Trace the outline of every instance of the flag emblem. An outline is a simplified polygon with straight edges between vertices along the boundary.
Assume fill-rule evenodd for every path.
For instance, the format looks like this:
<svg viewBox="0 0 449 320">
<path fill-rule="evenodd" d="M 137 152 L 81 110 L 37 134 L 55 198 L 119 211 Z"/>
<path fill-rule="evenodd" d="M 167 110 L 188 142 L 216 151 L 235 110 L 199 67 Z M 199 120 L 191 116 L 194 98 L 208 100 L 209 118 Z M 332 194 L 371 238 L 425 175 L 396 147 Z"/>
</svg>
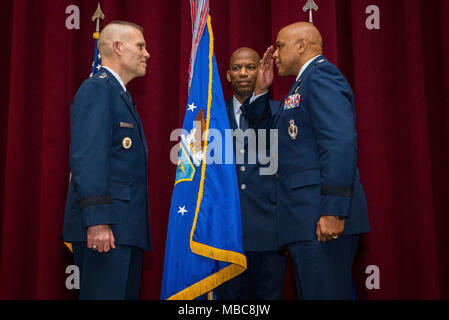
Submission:
<svg viewBox="0 0 449 320">
<path fill-rule="evenodd" d="M 209 0 L 191 0 L 191 12 L 194 29 L 193 34 L 191 61 L 189 80 L 189 93 L 183 126 L 184 133 L 179 144 L 178 163 L 170 210 L 165 253 L 161 299 L 180 300 L 198 298 L 211 291 L 218 286 L 243 272 L 246 268 L 246 259 L 242 244 L 241 214 L 236 170 L 234 164 L 216 163 L 210 160 L 214 138 L 209 136 L 210 128 L 224 136 L 226 130 L 230 127 L 213 48 L 213 36 L 209 12 Z"/>
</svg>

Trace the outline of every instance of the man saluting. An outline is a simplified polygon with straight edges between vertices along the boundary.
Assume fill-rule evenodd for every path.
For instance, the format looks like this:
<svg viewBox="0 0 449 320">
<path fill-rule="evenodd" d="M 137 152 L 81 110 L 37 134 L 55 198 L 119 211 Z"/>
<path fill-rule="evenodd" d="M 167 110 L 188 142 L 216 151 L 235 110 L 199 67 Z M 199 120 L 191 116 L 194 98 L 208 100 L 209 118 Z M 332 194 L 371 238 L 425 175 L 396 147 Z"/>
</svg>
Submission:
<svg viewBox="0 0 449 320">
<path fill-rule="evenodd" d="M 254 94 L 244 106 L 250 126 L 257 128 L 278 128 L 279 170 L 274 176 L 276 183 L 276 212 L 278 224 L 279 245 L 287 245 L 294 264 L 297 293 L 300 299 L 350 299 L 352 295 L 351 270 L 359 235 L 370 230 L 365 196 L 360 180 L 357 165 L 357 149 L 354 101 L 352 90 L 341 72 L 323 56 L 323 42 L 319 31 L 310 23 L 300 22 L 284 27 L 278 34 L 276 44 L 277 48 L 269 47 L 262 58 L 258 73 Z M 275 113 L 270 112 L 267 90 L 273 81 L 273 67 L 275 63 L 280 76 L 295 76 L 296 80 L 288 94 Z"/>
</svg>

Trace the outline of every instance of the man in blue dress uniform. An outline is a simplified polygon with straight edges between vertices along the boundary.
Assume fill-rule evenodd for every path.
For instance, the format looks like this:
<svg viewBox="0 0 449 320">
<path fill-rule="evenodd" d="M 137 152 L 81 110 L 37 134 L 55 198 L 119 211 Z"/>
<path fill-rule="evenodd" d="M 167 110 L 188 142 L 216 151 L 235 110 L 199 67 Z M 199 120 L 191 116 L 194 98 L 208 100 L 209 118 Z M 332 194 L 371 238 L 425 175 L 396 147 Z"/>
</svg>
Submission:
<svg viewBox="0 0 449 320">
<path fill-rule="evenodd" d="M 282 299 L 286 264 L 285 250 L 278 245 L 278 229 L 276 225 L 276 199 L 273 197 L 274 193 L 275 183 L 271 176 L 260 174 L 261 164 L 258 158 L 253 164 L 248 153 L 257 151 L 250 146 L 256 142 L 256 136 L 250 134 L 251 129 L 245 132 L 248 128 L 248 124 L 244 114 L 242 114 L 241 106 L 245 99 L 252 95 L 255 86 L 260 57 L 253 49 L 244 47 L 235 51 L 230 58 L 229 67 L 226 75 L 227 81 L 231 83 L 234 94 L 227 102 L 226 106 L 231 129 L 235 131 L 234 149 L 236 156 L 236 160 L 240 159 L 243 161 L 236 161 L 242 217 L 243 246 L 248 262 L 247 271 L 220 286 L 217 290 L 218 298 L 224 300 L 246 300 L 252 298 L 259 300 Z M 269 101 L 274 113 L 280 102 Z"/>
<path fill-rule="evenodd" d="M 151 57 L 147 51 L 142 28 L 129 22 L 115 21 L 107 25 L 100 34 L 98 44 L 103 64 L 97 73 L 83 83 L 74 97 L 70 111 L 71 142 L 70 147 L 70 164 L 71 174 L 66 203 L 63 231 L 63 240 L 72 243 L 75 264 L 80 268 L 80 299 L 137 299 L 139 292 L 143 250 L 151 250 L 151 242 L 148 211 L 147 160 L 147 147 L 142 125 L 134 103 L 126 87 L 133 78 L 146 75 L 147 60 Z"/>
<path fill-rule="evenodd" d="M 287 245 L 293 261 L 298 299 L 352 299 L 352 266 L 359 235 L 370 230 L 365 196 L 360 180 L 357 165 L 357 148 L 354 97 L 350 86 L 339 70 L 324 57 L 322 49 L 322 38 L 318 30 L 310 23 L 300 22 L 281 29 L 277 37 L 276 50 L 271 46 L 265 53 L 258 71 L 257 81 L 253 96 L 245 101 L 244 108 L 252 128 L 278 128 L 279 158 L 279 171 L 271 177 L 275 182 L 276 211 L 278 224 L 278 245 Z M 280 76 L 296 76 L 290 92 L 274 112 L 270 112 L 267 91 L 273 80 L 273 67 L 275 63 Z"/>
</svg>

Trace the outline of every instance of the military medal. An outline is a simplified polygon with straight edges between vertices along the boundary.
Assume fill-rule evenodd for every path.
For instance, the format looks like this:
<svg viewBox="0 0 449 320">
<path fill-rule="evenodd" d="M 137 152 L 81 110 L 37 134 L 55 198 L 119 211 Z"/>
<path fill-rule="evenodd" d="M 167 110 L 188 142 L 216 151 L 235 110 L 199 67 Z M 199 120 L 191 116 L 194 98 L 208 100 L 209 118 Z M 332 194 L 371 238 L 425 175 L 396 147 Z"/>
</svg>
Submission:
<svg viewBox="0 0 449 320">
<path fill-rule="evenodd" d="M 292 140 L 295 140 L 298 134 L 298 128 L 295 124 L 294 120 L 292 118 L 290 121 L 290 125 L 288 129 L 289 136 L 290 136 Z"/>
<path fill-rule="evenodd" d="M 132 142 L 131 138 L 127 137 L 125 137 L 122 141 L 122 145 L 125 149 L 129 149 L 131 147 L 132 143 Z"/>
<path fill-rule="evenodd" d="M 296 108 L 298 108 L 300 104 L 301 99 L 301 95 L 296 93 L 286 98 L 284 105 L 283 110 L 288 110 Z"/>
</svg>

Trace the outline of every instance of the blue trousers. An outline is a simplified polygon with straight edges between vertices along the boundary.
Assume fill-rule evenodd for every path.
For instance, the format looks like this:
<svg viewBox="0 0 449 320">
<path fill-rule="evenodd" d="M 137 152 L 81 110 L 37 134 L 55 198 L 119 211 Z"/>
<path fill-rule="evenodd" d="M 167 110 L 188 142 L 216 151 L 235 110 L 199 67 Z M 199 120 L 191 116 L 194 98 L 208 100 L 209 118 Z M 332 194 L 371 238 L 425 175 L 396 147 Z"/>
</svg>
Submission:
<svg viewBox="0 0 449 320">
<path fill-rule="evenodd" d="M 141 249 L 133 246 L 116 245 L 116 248 L 106 252 L 99 253 L 87 248 L 87 242 L 73 242 L 73 250 L 74 262 L 78 267 L 80 271 L 80 292 L 79 299 L 84 300 L 138 300 L 139 294 L 143 254 Z"/>
<path fill-rule="evenodd" d="M 281 300 L 283 297 L 284 283 L 286 264 L 286 256 L 283 251 L 271 251 L 253 252 L 245 251 L 247 259 L 247 270 L 238 276 L 226 282 L 217 288 L 217 299 L 222 300 L 247 300 L 251 299 L 260 300 Z"/>
<path fill-rule="evenodd" d="M 308 299 L 319 300 L 330 299 L 335 300 L 352 299 L 352 266 L 357 246 L 359 235 L 348 235 L 333 239 L 323 243 L 316 240 L 296 242 L 288 245 L 289 252 L 293 261 L 297 295 L 299 299 Z"/>
</svg>

